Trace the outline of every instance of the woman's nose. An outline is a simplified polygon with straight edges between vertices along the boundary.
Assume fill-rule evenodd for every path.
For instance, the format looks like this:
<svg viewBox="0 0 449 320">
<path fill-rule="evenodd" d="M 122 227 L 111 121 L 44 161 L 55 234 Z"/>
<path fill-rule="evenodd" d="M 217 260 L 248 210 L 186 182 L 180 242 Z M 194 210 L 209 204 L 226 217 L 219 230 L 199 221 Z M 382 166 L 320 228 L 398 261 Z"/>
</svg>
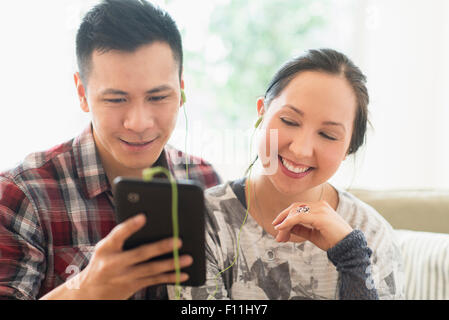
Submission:
<svg viewBox="0 0 449 320">
<path fill-rule="evenodd" d="M 309 157 L 313 156 L 314 152 L 314 143 L 312 134 L 309 133 L 302 129 L 300 133 L 299 131 L 293 138 L 290 144 L 289 148 L 290 150 L 296 157 L 301 158 Z"/>
</svg>

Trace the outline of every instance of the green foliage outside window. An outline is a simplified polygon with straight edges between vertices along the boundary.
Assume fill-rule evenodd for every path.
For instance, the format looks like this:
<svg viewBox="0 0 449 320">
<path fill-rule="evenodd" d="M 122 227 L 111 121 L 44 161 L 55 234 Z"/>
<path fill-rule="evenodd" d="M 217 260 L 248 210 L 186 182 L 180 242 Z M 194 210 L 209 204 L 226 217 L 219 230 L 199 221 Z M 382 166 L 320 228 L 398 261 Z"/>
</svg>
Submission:
<svg viewBox="0 0 449 320">
<path fill-rule="evenodd" d="M 310 38 L 325 25 L 324 13 L 327 1 L 307 0 L 259 0 L 255 1 L 239 0 L 228 0 L 216 5 L 210 15 L 208 30 L 208 45 L 215 48 L 217 52 L 212 59 L 208 58 L 208 46 L 199 51 L 185 50 L 185 70 L 194 81 L 188 86 L 207 91 L 208 96 L 215 97 L 205 112 L 205 117 L 213 119 L 219 109 L 227 127 L 244 127 L 248 125 L 248 120 L 255 118 L 255 103 L 257 98 L 265 93 L 265 89 L 273 74 L 281 64 L 294 55 L 310 48 Z M 201 7 L 196 10 L 201 15 Z"/>
</svg>

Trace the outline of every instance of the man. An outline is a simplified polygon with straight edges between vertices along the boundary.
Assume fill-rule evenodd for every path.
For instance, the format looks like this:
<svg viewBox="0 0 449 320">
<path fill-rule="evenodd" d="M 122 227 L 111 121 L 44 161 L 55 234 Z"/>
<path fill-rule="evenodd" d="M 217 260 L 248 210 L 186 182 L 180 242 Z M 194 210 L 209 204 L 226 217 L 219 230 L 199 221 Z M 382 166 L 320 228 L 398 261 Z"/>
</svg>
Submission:
<svg viewBox="0 0 449 320">
<path fill-rule="evenodd" d="M 92 121 L 79 137 L 44 152 L 32 154 L 18 167 L 0 175 L 0 297 L 15 299 L 161 299 L 167 297 L 165 283 L 175 283 L 174 264 L 172 259 L 155 262 L 145 262 L 150 258 L 171 252 L 174 245 L 180 247 L 182 243 L 167 239 L 126 251 L 122 250 L 123 242 L 146 223 L 143 214 L 117 225 L 114 216 L 114 200 L 110 183 L 118 176 L 140 177 L 144 168 L 161 165 L 169 168 L 176 178 L 186 178 L 184 155 L 166 144 L 175 126 L 179 109 L 182 105 L 181 91 L 184 87 L 182 75 L 182 45 L 179 30 L 168 14 L 144 1 L 132 0 L 105 0 L 86 14 L 78 31 L 76 42 L 79 71 L 74 77 L 82 111 L 91 113 Z M 201 159 L 189 156 L 189 178 L 197 180 L 206 188 L 221 182 L 212 167 Z M 181 268 L 190 264 L 193 258 L 183 255 L 180 259 Z M 186 280 L 186 275 L 182 275 L 181 281 Z"/>
</svg>

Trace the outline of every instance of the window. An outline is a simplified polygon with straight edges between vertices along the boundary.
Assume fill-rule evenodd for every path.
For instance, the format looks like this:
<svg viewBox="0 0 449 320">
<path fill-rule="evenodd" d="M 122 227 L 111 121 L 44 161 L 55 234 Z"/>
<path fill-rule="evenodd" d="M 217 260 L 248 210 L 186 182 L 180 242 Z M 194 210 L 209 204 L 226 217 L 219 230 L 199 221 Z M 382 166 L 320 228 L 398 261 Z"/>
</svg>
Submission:
<svg viewBox="0 0 449 320">
<path fill-rule="evenodd" d="M 169 11 L 182 31 L 185 51 L 185 77 L 187 98 L 188 134 L 187 151 L 211 161 L 226 180 L 240 177 L 250 162 L 249 140 L 256 117 L 256 98 L 263 94 L 270 77 L 283 61 L 307 48 L 330 47 L 346 53 L 367 74 L 370 97 L 370 118 L 374 128 L 369 131 L 366 146 L 353 158 L 349 157 L 332 180 L 337 186 L 379 189 L 398 188 L 449 188 L 449 143 L 449 126 L 445 125 L 449 118 L 449 5 L 447 1 L 401 0 L 381 1 L 359 0 L 281 0 L 277 1 L 211 0 L 192 1 L 176 0 L 154 1 Z M 81 17 L 96 1 L 69 1 L 47 0 L 44 4 L 28 0 L 4 2 L 0 11 L 0 25 L 3 41 L 0 63 L 2 92 L 0 137 L 0 171 L 12 167 L 32 152 L 45 149 L 74 137 L 89 123 L 89 116 L 80 111 L 72 74 L 76 70 L 75 35 Z M 170 142 L 184 150 L 185 119 L 181 111 L 177 127 Z"/>
</svg>

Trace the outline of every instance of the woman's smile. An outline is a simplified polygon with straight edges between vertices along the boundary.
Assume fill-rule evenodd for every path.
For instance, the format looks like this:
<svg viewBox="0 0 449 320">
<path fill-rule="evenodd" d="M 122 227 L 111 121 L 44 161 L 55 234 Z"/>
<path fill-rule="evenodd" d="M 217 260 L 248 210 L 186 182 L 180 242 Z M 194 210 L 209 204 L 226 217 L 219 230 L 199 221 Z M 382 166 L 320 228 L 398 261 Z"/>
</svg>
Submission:
<svg viewBox="0 0 449 320">
<path fill-rule="evenodd" d="M 279 165 L 281 169 L 282 172 L 289 177 L 297 179 L 302 178 L 306 176 L 312 172 L 315 168 L 310 166 L 300 165 L 298 165 L 280 156 L 278 156 Z"/>
</svg>

